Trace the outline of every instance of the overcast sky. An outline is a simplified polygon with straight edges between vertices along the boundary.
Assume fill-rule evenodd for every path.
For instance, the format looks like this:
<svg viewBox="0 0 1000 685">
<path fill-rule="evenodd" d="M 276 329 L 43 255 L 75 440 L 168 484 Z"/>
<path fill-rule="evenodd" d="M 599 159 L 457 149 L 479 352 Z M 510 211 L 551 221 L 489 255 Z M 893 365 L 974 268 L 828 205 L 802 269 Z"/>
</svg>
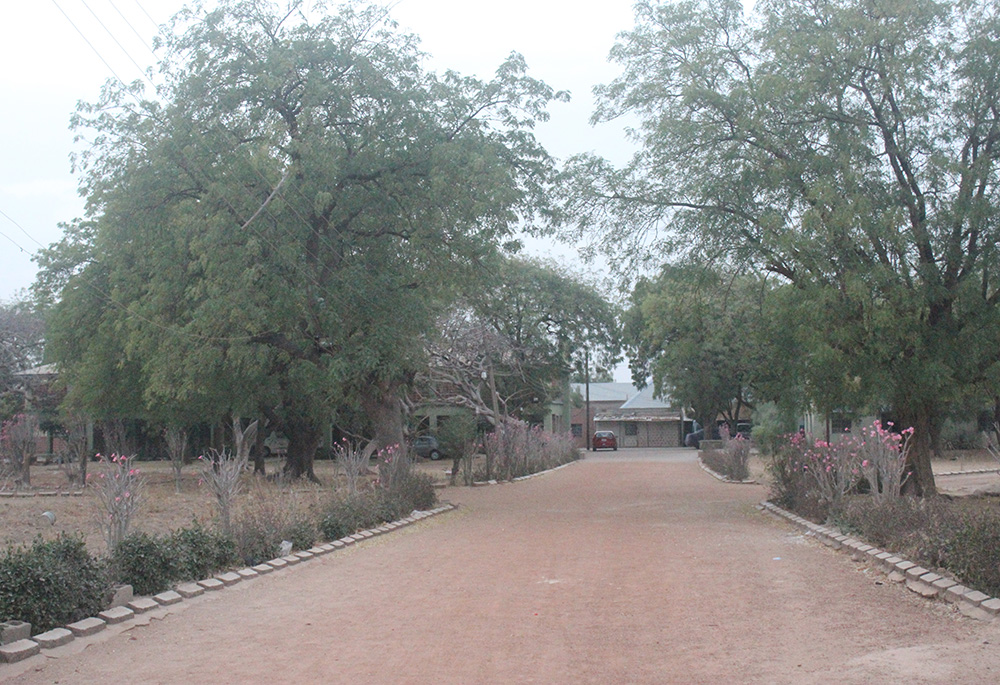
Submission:
<svg viewBox="0 0 1000 685">
<path fill-rule="evenodd" d="M 157 25 L 165 22 L 186 3 L 182 0 L 35 0 L 7 3 L 0 31 L 0 156 L 0 300 L 7 300 L 31 284 L 36 269 L 30 255 L 61 237 L 57 224 L 83 214 L 68 156 L 75 146 L 68 122 L 78 100 L 96 101 L 102 82 L 116 74 L 128 83 L 140 76 L 136 63 L 144 68 L 156 62 L 148 47 Z M 450 0 L 400 0 L 391 13 L 401 27 L 421 36 L 424 50 L 430 54 L 429 70 L 454 69 L 465 74 L 487 78 L 512 50 L 525 55 L 531 75 L 573 95 L 572 103 L 551 106 L 552 119 L 537 134 L 550 153 L 562 159 L 575 152 L 595 151 L 617 162 L 625 161 L 631 149 L 618 126 L 591 128 L 588 122 L 592 109 L 591 86 L 613 79 L 617 69 L 606 60 L 616 34 L 632 26 L 632 0 L 606 0 L 584 6 L 577 0 L 507 0 L 504 4 Z M 547 252 L 546 245 L 532 244 L 532 251 Z M 552 247 L 555 253 L 570 254 L 566 247 Z"/>
</svg>

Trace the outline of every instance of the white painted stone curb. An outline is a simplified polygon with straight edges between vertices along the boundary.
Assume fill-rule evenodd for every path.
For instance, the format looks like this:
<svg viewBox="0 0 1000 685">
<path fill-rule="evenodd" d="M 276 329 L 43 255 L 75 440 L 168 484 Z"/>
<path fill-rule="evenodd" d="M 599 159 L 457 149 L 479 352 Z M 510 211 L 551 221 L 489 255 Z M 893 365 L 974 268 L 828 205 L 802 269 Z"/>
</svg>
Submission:
<svg viewBox="0 0 1000 685">
<path fill-rule="evenodd" d="M 35 636 L 34 639 L 23 638 L 0 647 L 0 676 L 3 676 L 3 664 L 19 662 L 47 650 L 67 644 L 76 638 L 89 636 L 104 629 L 107 625 L 121 623 L 134 619 L 137 614 L 168 607 L 204 594 L 206 590 L 217 591 L 225 589 L 243 581 L 255 578 L 268 573 L 320 557 L 328 553 L 343 549 L 348 545 L 399 529 L 417 521 L 456 509 L 455 505 L 448 503 L 427 511 L 413 511 L 409 517 L 386 524 L 371 530 L 365 530 L 343 539 L 318 545 L 307 551 L 302 551 L 249 568 L 221 573 L 213 577 L 194 582 L 181 583 L 173 590 L 169 590 L 150 597 L 135 598 L 122 607 L 102 611 L 99 616 L 82 619 L 63 628 L 57 628 Z"/>
<path fill-rule="evenodd" d="M 810 522 L 768 501 L 759 504 L 759 509 L 791 522 L 824 544 L 852 555 L 855 560 L 868 563 L 885 573 L 890 581 L 904 584 L 911 591 L 929 599 L 939 598 L 952 603 L 965 615 L 980 620 L 991 620 L 1000 614 L 1000 600 L 959 584 L 953 579 L 943 577 L 904 558 L 900 555 L 878 549 L 861 541 L 841 534 L 838 530 Z"/>
</svg>

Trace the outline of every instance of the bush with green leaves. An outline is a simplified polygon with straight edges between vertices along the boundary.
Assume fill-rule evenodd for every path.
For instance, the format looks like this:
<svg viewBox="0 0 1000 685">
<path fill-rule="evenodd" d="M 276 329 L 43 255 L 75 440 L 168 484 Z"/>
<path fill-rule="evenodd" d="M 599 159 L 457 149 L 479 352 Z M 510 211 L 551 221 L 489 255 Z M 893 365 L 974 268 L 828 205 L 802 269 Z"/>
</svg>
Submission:
<svg viewBox="0 0 1000 685">
<path fill-rule="evenodd" d="M 235 543 L 231 537 L 204 528 L 197 520 L 191 526 L 175 530 L 165 540 L 166 546 L 174 558 L 176 580 L 197 580 L 207 578 L 219 570 L 231 567 L 239 563 Z"/>
<path fill-rule="evenodd" d="M 116 583 L 130 584 L 137 595 L 151 595 L 168 590 L 178 574 L 178 567 L 171 549 L 165 539 L 152 536 L 143 532 L 135 532 L 121 539 L 110 556 L 110 568 Z"/>
<path fill-rule="evenodd" d="M 122 540 L 111 555 L 109 565 L 115 582 L 132 585 L 134 592 L 140 595 L 151 595 L 167 590 L 175 583 L 203 579 L 239 563 L 234 541 L 225 535 L 207 530 L 196 521 L 191 527 L 178 529 L 165 536 L 154 536 L 141 532 L 133 533 Z"/>
<path fill-rule="evenodd" d="M 110 585 L 104 565 L 89 554 L 82 538 L 63 534 L 53 540 L 36 539 L 30 546 L 7 549 L 0 558 L 0 620 L 19 620 L 31 623 L 33 632 L 38 633 L 94 615 L 104 609 L 104 600 Z"/>
</svg>

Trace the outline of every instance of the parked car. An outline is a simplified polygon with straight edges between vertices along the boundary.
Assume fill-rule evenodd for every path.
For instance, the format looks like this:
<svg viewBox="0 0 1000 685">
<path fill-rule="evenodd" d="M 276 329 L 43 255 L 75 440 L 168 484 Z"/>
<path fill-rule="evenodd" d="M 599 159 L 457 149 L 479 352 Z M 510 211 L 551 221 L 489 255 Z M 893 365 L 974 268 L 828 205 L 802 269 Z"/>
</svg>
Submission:
<svg viewBox="0 0 1000 685">
<path fill-rule="evenodd" d="M 415 438 L 413 444 L 413 449 L 417 456 L 424 458 L 429 458 L 432 460 L 439 460 L 442 456 L 440 445 L 436 437 L 429 435 L 422 435 Z"/>
<path fill-rule="evenodd" d="M 608 449 L 617 450 L 617 440 L 613 431 L 595 431 L 592 441 L 592 447 L 594 450 L 601 449 Z"/>
</svg>

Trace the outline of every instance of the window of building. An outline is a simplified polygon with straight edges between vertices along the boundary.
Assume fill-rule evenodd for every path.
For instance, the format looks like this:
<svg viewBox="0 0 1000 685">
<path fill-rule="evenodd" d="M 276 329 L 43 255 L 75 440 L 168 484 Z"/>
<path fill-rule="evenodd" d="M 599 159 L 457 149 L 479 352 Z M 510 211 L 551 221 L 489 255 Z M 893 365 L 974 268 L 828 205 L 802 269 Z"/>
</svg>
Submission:
<svg viewBox="0 0 1000 685">
<path fill-rule="evenodd" d="M 573 437 L 583 437 L 583 424 L 573 423 L 571 426 L 571 432 Z"/>
</svg>

